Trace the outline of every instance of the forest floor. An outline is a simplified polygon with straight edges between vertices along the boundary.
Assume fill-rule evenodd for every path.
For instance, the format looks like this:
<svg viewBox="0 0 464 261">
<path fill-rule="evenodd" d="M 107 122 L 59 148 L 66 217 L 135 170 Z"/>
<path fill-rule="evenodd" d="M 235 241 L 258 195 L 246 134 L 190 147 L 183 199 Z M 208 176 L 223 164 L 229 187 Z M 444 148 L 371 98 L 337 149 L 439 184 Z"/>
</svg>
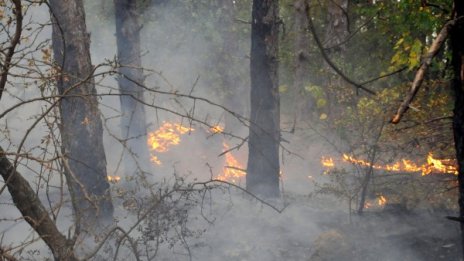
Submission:
<svg viewBox="0 0 464 261">
<path fill-rule="evenodd" d="M 323 208 L 317 207 L 321 202 L 314 203 L 311 199 L 304 198 L 292 199 L 291 205 L 281 213 L 273 213 L 265 207 L 255 209 L 236 203 L 218 219 L 214 223 L 192 246 L 192 260 L 229 260 L 233 261 L 256 260 L 277 261 L 281 260 L 334 261 L 399 261 L 416 261 L 461 260 L 459 226 L 457 222 L 449 220 L 445 217 L 456 213 L 440 209 L 435 211 L 417 209 L 412 211 L 387 205 L 383 208 L 368 210 L 361 216 L 353 214 L 350 221 L 349 214 L 337 207 L 330 209 L 326 203 Z"/>
<path fill-rule="evenodd" d="M 446 219 L 447 211 L 439 211 L 433 212 L 422 210 L 412 211 L 389 209 L 388 205 L 383 209 L 367 212 L 362 216 L 353 216 L 353 224 L 340 226 L 336 229 L 323 233 L 313 243 L 313 249 L 311 261 L 316 260 L 393 260 L 413 261 L 420 260 L 426 261 L 449 260 L 460 260 L 461 253 L 460 248 L 459 226 L 456 222 Z M 331 247 L 332 251 L 327 252 Z M 324 257 L 323 253 L 328 253 Z"/>
</svg>

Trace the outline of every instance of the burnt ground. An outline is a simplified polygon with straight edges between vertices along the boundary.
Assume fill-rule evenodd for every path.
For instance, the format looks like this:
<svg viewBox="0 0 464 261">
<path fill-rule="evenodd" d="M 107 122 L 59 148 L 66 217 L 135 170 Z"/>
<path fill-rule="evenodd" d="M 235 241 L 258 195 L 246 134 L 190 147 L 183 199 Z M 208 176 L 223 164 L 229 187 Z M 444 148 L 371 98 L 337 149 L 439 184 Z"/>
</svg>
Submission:
<svg viewBox="0 0 464 261">
<path fill-rule="evenodd" d="M 214 207 L 216 213 L 211 216 L 214 221 L 199 238 L 191 241 L 192 260 L 251 261 L 405 261 L 419 261 L 462 260 L 458 222 L 448 220 L 445 216 L 453 216 L 457 213 L 443 209 L 418 208 L 413 210 L 391 205 L 366 210 L 362 216 L 352 214 L 351 221 L 345 204 L 339 200 L 318 199 L 305 197 L 295 197 L 289 200 L 290 204 L 281 214 L 246 198 L 241 200 L 239 196 L 234 195 L 228 208 L 219 215 L 218 206 Z M 167 255 L 165 261 L 173 257 Z"/>
<path fill-rule="evenodd" d="M 341 260 L 377 260 L 381 261 L 396 260 L 411 261 L 422 260 L 426 261 L 449 260 L 461 260 L 461 253 L 459 231 L 459 226 L 457 222 L 448 220 L 445 216 L 453 214 L 445 210 L 432 211 L 422 210 L 409 211 L 404 209 L 399 209 L 387 206 L 383 209 L 369 211 L 360 216 L 353 215 L 351 224 L 336 225 L 329 221 L 322 224 L 327 230 L 319 235 L 313 242 L 310 252 L 310 261 L 322 260 L 330 261 Z"/>
</svg>

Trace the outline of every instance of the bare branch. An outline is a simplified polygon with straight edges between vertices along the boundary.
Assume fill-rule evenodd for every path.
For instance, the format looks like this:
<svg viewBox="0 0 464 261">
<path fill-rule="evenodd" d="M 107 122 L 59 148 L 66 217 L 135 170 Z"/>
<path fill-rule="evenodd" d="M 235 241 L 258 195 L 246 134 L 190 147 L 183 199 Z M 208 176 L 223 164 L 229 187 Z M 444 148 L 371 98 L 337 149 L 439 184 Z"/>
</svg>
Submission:
<svg viewBox="0 0 464 261">
<path fill-rule="evenodd" d="M 324 59 L 330 67 L 348 83 L 359 89 L 363 90 L 368 93 L 372 95 L 376 95 L 376 93 L 363 85 L 355 82 L 355 81 L 351 79 L 342 72 L 333 62 L 327 54 L 321 41 L 318 36 L 311 18 L 309 6 L 306 3 L 306 11 L 308 19 L 308 26 L 321 53 Z"/>
</svg>

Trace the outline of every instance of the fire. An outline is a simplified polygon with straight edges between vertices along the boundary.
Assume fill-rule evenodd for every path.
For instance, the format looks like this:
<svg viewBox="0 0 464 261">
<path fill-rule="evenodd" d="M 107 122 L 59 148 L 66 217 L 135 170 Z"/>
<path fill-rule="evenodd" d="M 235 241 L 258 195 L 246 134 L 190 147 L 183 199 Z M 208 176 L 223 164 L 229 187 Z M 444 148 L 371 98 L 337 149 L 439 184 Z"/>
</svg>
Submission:
<svg viewBox="0 0 464 261">
<path fill-rule="evenodd" d="M 392 164 L 383 165 L 377 164 L 371 164 L 370 162 L 350 156 L 346 154 L 343 154 L 342 161 L 347 162 L 361 166 L 367 167 L 371 167 L 374 169 L 384 170 L 394 172 L 421 172 L 423 176 L 433 173 L 439 173 L 452 174 L 457 175 L 458 173 L 456 166 L 453 165 L 453 160 L 447 159 L 438 159 L 434 158 L 431 152 L 427 155 L 426 163 L 419 165 L 411 161 L 412 160 L 403 159 L 399 161 Z M 327 168 L 331 168 L 335 167 L 333 158 L 322 157 L 321 164 Z"/>
<path fill-rule="evenodd" d="M 385 198 L 383 195 L 380 195 L 378 199 L 378 205 L 380 206 L 384 206 L 387 202 L 386 196 Z"/>
<path fill-rule="evenodd" d="M 193 128 L 185 127 L 178 123 L 164 122 L 163 123 L 160 128 L 155 131 L 148 133 L 147 143 L 152 154 L 150 161 L 157 165 L 161 165 L 162 163 L 160 159 L 152 153 L 163 153 L 168 151 L 172 147 L 180 144 L 182 135 L 193 131 L 195 130 Z M 235 183 L 239 182 L 246 174 L 246 171 L 241 163 L 233 156 L 231 152 L 227 152 L 225 155 L 225 164 L 223 172 L 216 179 Z M 214 125 L 209 128 L 209 132 L 215 134 L 224 132 L 224 127 L 220 125 Z M 229 146 L 224 141 L 223 146 L 224 151 L 229 151 Z"/>
<path fill-rule="evenodd" d="M 119 176 L 112 176 L 108 175 L 107 178 L 108 181 L 112 183 L 118 183 L 121 179 L 121 177 Z"/>
<path fill-rule="evenodd" d="M 209 128 L 210 132 L 215 134 L 218 133 L 222 133 L 224 131 L 224 127 L 223 127 L 219 125 L 215 125 Z"/>
<path fill-rule="evenodd" d="M 167 122 L 163 122 L 162 126 L 154 132 L 149 132 L 147 141 L 150 151 L 162 153 L 168 151 L 170 147 L 174 146 L 179 144 L 181 140 L 181 135 L 185 134 L 194 130 L 195 129 L 187 127 L 180 125 L 182 124 Z M 156 155 L 151 155 L 151 162 L 161 166 L 161 162 Z"/>
<path fill-rule="evenodd" d="M 243 166 L 231 153 L 232 152 L 227 152 L 225 155 L 226 166 L 224 166 L 224 170 L 223 173 L 218 176 L 217 177 L 218 180 L 228 181 L 234 183 L 236 183 L 242 178 L 246 175 L 246 171 Z M 225 151 L 229 150 L 229 146 L 224 142 L 223 141 L 223 145 L 224 151 Z"/>
<path fill-rule="evenodd" d="M 447 173 L 457 175 L 458 173 L 457 167 L 453 165 L 453 160 L 447 159 L 440 160 L 433 158 L 432 152 L 431 154 L 430 152 L 427 158 L 427 163 L 429 167 L 430 168 L 427 168 L 422 171 L 422 175 L 426 175 L 436 171 L 439 172 L 443 173 Z"/>
<path fill-rule="evenodd" d="M 326 167 L 331 168 L 335 167 L 335 164 L 333 159 L 332 158 L 322 157 L 321 162 L 322 165 Z"/>
<path fill-rule="evenodd" d="M 172 146 L 180 144 L 180 136 L 186 133 L 194 130 L 194 129 L 182 126 L 181 124 L 167 122 L 163 122 L 163 125 L 157 130 L 153 132 L 148 133 L 148 144 L 152 151 L 161 152 L 165 152 Z"/>
</svg>

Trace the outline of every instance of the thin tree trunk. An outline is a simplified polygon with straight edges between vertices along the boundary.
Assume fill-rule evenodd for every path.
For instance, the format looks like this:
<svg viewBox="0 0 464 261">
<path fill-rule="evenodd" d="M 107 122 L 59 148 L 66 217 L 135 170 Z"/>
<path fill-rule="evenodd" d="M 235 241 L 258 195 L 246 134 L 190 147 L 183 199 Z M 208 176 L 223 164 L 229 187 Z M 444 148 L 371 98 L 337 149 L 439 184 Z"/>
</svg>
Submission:
<svg viewBox="0 0 464 261">
<path fill-rule="evenodd" d="M 362 216 L 365 205 L 366 198 L 370 181 L 371 181 L 374 171 L 374 164 L 376 159 L 377 149 L 377 145 L 380 139 L 385 125 L 385 121 L 382 121 L 378 134 L 374 139 L 374 143 L 370 145 L 369 160 L 370 165 L 366 172 L 365 176 L 361 185 L 361 189 L 360 202 L 358 208 L 358 214 Z"/>
<path fill-rule="evenodd" d="M 304 96 L 304 89 L 308 79 L 309 71 L 309 39 L 308 24 L 306 10 L 307 0 L 296 0 L 294 4 L 294 16 L 296 36 L 295 35 L 294 50 L 295 55 L 294 66 L 295 67 L 292 92 L 292 97 L 294 97 L 295 124 L 304 118 L 312 118 L 310 117 L 303 117 L 303 112 L 311 114 L 315 104 L 314 99 L 309 94 L 308 98 Z"/>
<path fill-rule="evenodd" d="M 121 119 L 122 137 L 126 140 L 126 145 L 132 155 L 126 154 L 124 161 L 125 161 L 126 174 L 133 174 L 136 170 L 136 166 L 132 156 L 136 156 L 141 159 L 141 162 L 148 162 L 149 155 L 146 143 L 146 119 L 145 110 L 143 106 L 143 89 L 144 79 L 141 58 L 140 35 L 141 26 L 138 21 L 137 1 L 127 0 L 114 0 L 116 24 L 116 32 L 118 55 L 120 66 L 119 71 L 120 75 L 118 81 L 120 92 L 121 94 L 120 99 L 122 116 Z"/>
<path fill-rule="evenodd" d="M 247 189 L 252 193 L 258 194 L 267 197 L 276 197 L 280 196 L 279 187 L 279 153 L 280 131 L 280 104 L 278 88 L 278 77 L 277 73 L 278 65 L 278 4 L 277 0 L 254 0 L 252 10 L 251 51 L 251 61 L 250 65 L 251 81 L 251 108 L 249 140 L 249 155 L 247 169 L 246 183 Z"/>
<path fill-rule="evenodd" d="M 330 0 L 326 2 L 327 4 L 327 17 L 328 23 L 325 31 L 325 35 L 323 45 L 325 47 L 333 47 L 326 51 L 328 55 L 332 54 L 332 57 L 342 59 L 345 57 L 346 47 L 343 43 L 349 32 L 347 11 L 348 9 L 348 0 Z M 335 114 L 336 116 L 339 105 L 339 101 L 334 88 L 324 88 L 328 102 L 328 114 L 330 118 Z M 343 86 L 344 82 L 338 73 L 333 68 L 330 64 L 326 63 L 325 66 L 328 73 L 327 81 L 330 86 Z"/>
<path fill-rule="evenodd" d="M 53 32 L 52 39 L 54 56 L 58 72 L 60 73 L 57 83 L 59 94 L 65 96 L 60 103 L 61 122 L 60 126 L 66 176 L 69 188 L 73 197 L 73 203 L 78 224 L 108 219 L 112 217 L 113 209 L 109 191 L 109 184 L 107 180 L 106 159 L 103 144 L 103 132 L 93 76 L 93 67 L 91 63 L 89 44 L 90 40 L 86 29 L 84 8 L 82 0 L 50 0 L 53 24 Z"/>
<path fill-rule="evenodd" d="M 2 148 L 0 146 L 0 174 L 5 182 L 12 197 L 12 199 L 15 205 L 21 213 L 25 220 L 37 233 L 48 246 L 54 255 L 55 260 L 65 260 L 72 261 L 77 260 L 74 255 L 73 251 L 72 242 L 66 239 L 59 231 L 40 200 L 35 192 L 21 174 L 17 172 L 15 168 L 6 157 Z"/>
<path fill-rule="evenodd" d="M 454 76 L 451 83 L 455 93 L 455 103 L 453 121 L 453 128 L 458 169 L 459 196 L 460 220 L 464 220 L 464 24 L 463 19 L 459 19 L 455 25 L 451 30 L 450 34 L 452 55 L 452 64 L 454 72 Z M 454 17 L 459 18 L 464 16 L 464 1 L 456 0 L 454 2 L 456 12 Z M 464 222 L 461 222 L 461 244 L 464 257 Z"/>
</svg>

